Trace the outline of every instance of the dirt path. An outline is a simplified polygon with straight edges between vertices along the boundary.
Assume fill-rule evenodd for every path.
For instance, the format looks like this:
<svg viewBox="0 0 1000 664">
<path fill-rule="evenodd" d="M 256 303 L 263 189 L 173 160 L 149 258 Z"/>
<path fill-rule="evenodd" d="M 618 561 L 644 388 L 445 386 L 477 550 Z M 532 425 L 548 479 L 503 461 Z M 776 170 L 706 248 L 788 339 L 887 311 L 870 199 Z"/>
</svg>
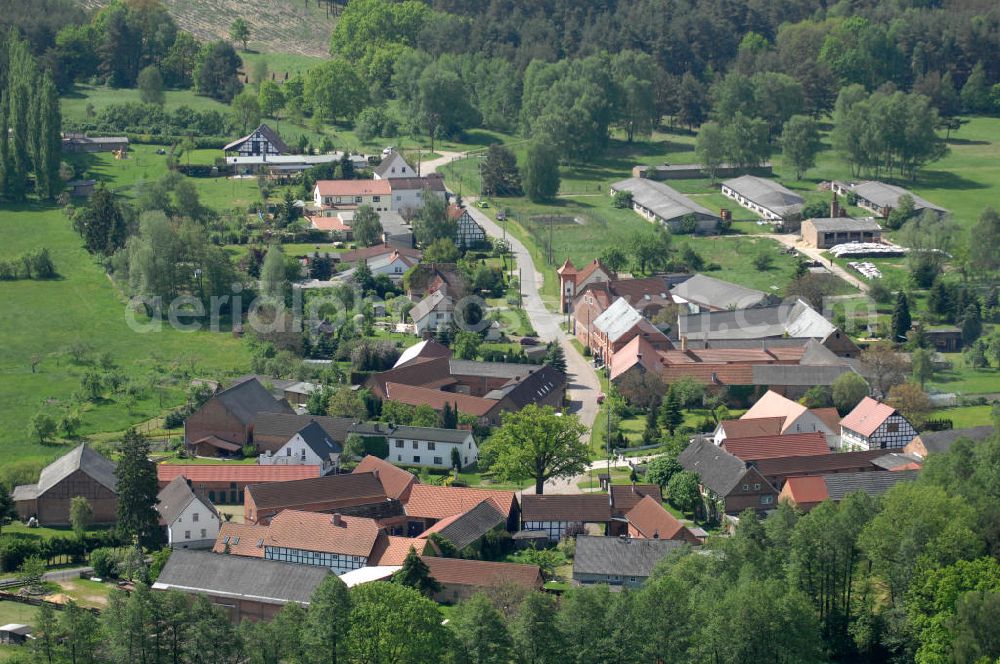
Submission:
<svg viewBox="0 0 1000 664">
<path fill-rule="evenodd" d="M 807 245 L 795 235 L 787 234 L 766 234 L 761 237 L 767 237 L 795 250 L 813 260 L 817 261 L 826 267 L 834 274 L 858 289 L 863 293 L 867 293 L 869 289 L 868 284 L 845 269 L 823 256 L 823 250 Z"/>
</svg>

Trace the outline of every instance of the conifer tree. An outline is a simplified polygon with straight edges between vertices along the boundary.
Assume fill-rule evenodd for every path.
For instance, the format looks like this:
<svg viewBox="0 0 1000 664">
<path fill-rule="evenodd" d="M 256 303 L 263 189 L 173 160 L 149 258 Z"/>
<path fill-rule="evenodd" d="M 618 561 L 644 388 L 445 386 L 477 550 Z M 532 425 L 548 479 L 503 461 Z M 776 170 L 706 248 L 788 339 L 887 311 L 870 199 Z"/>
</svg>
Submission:
<svg viewBox="0 0 1000 664">
<path fill-rule="evenodd" d="M 393 576 L 394 582 L 416 589 L 427 597 L 442 589 L 440 583 L 431 575 L 428 567 L 417 554 L 415 549 L 411 547 L 401 567 Z"/>
<path fill-rule="evenodd" d="M 895 343 L 905 342 L 907 338 L 912 322 L 908 301 L 905 292 L 899 291 L 896 302 L 892 315 L 891 321 L 892 341 Z"/>
<path fill-rule="evenodd" d="M 149 459 L 149 444 L 145 437 L 132 428 L 126 432 L 120 448 L 121 457 L 117 465 L 116 492 L 118 496 L 117 520 L 119 529 L 124 539 L 141 544 L 149 542 L 158 528 L 158 517 L 154 507 L 157 502 L 158 485 L 155 465 Z"/>
</svg>

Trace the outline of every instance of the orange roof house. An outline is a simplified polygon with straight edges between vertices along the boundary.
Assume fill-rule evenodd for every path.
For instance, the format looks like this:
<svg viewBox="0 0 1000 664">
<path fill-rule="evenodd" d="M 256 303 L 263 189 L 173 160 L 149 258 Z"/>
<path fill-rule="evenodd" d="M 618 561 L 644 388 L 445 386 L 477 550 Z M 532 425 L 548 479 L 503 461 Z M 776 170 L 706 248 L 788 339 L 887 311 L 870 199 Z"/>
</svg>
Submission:
<svg viewBox="0 0 1000 664">
<path fill-rule="evenodd" d="M 373 455 L 366 455 L 358 464 L 352 473 L 373 473 L 381 484 L 387 497 L 405 502 L 408 500 L 411 487 L 419 482 L 415 475 Z"/>
<path fill-rule="evenodd" d="M 917 431 L 909 421 L 893 407 L 866 396 L 853 410 L 840 421 L 842 446 L 860 449 L 891 449 L 904 447 L 917 436 Z"/>
<path fill-rule="evenodd" d="M 650 496 L 645 496 L 627 513 L 626 518 L 628 522 L 628 535 L 634 538 L 649 539 L 682 540 L 695 545 L 700 544 L 700 540 L 658 502 Z"/>
<path fill-rule="evenodd" d="M 423 556 L 421 560 L 427 565 L 430 575 L 440 583 L 443 588 L 433 597 L 436 601 L 450 603 L 460 601 L 469 597 L 482 589 L 512 584 L 531 590 L 539 590 L 543 583 L 540 567 L 533 565 Z"/>
<path fill-rule="evenodd" d="M 459 487 L 446 487 L 434 485 L 415 484 L 411 487 L 409 498 L 405 505 L 405 511 L 408 516 L 430 519 L 435 521 L 462 514 L 472 509 L 484 500 L 490 500 L 499 511 L 508 519 L 512 516 L 516 516 L 517 506 L 514 492 L 508 491 Z"/>
</svg>

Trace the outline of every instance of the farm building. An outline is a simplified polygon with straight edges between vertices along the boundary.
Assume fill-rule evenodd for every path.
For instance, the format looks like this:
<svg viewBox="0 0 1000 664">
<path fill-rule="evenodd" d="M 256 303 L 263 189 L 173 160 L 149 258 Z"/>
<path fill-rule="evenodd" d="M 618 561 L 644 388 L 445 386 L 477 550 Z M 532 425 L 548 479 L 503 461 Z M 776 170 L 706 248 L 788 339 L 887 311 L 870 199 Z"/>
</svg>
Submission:
<svg viewBox="0 0 1000 664">
<path fill-rule="evenodd" d="M 845 217 L 836 218 L 816 218 L 803 221 L 801 227 L 801 236 L 807 245 L 822 249 L 827 249 L 839 244 L 860 242 L 869 243 L 881 243 L 881 227 L 876 221 L 869 219 L 857 219 Z"/>
<path fill-rule="evenodd" d="M 683 230 L 688 218 L 695 221 L 694 231 L 701 233 L 717 232 L 719 217 L 681 193 L 662 183 L 640 178 L 629 178 L 612 184 L 609 192 L 613 196 L 620 192 L 631 192 L 633 210 L 648 220 L 665 225 L 673 232 Z"/>
<path fill-rule="evenodd" d="M 15 486 L 12 496 L 18 515 L 22 520 L 34 516 L 43 526 L 70 525 L 70 506 L 73 497 L 82 496 L 88 500 L 93 510 L 92 524 L 114 524 L 117 518 L 116 465 L 112 462 L 83 443 L 42 469 L 37 484 Z"/>
<path fill-rule="evenodd" d="M 261 124 L 249 134 L 226 145 L 223 149 L 226 153 L 235 152 L 239 156 L 244 157 L 261 156 L 265 158 L 271 156 L 286 155 L 291 151 L 283 140 L 266 124 Z"/>
<path fill-rule="evenodd" d="M 799 215 L 804 205 L 804 199 L 775 181 L 751 175 L 746 175 L 722 182 L 721 189 L 722 194 L 736 201 L 742 206 L 754 212 L 765 220 L 779 222 Z"/>
<path fill-rule="evenodd" d="M 900 199 L 904 196 L 909 196 L 913 199 L 915 213 L 920 213 L 925 210 L 929 210 L 939 215 L 948 214 L 947 210 L 932 203 L 901 187 L 877 181 L 867 181 L 858 183 L 852 183 L 832 182 L 832 188 L 835 193 L 854 198 L 858 206 L 868 210 L 883 218 L 887 218 L 892 210 L 899 206 Z"/>
</svg>

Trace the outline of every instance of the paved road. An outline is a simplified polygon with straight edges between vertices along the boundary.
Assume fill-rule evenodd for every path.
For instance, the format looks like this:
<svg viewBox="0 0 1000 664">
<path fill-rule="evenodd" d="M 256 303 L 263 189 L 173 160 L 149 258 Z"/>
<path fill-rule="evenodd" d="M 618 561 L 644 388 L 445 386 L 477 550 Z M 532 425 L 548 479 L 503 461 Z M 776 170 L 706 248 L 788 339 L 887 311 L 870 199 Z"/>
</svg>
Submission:
<svg viewBox="0 0 1000 664">
<path fill-rule="evenodd" d="M 845 269 L 823 256 L 823 250 L 807 245 L 794 234 L 767 234 L 766 236 L 796 250 L 811 259 L 821 263 L 839 277 L 858 289 L 864 294 L 868 291 L 869 285 Z"/>
<path fill-rule="evenodd" d="M 598 412 L 597 397 L 601 390 L 597 375 L 592 364 L 579 353 L 571 343 L 569 336 L 559 327 L 564 317 L 548 310 L 542 301 L 539 292 L 545 278 L 536 268 L 529 252 L 517 238 L 507 234 L 506 238 L 521 275 L 521 288 L 524 308 L 534 329 L 543 341 L 556 341 L 562 346 L 567 362 L 568 389 L 567 394 L 570 404 L 570 412 L 576 414 L 587 428 L 585 441 L 589 443 L 590 433 Z M 505 238 L 504 231 L 495 221 L 473 205 L 475 197 L 466 197 L 470 214 L 492 238 Z M 579 493 L 580 489 L 575 485 L 583 476 L 566 480 L 553 480 L 546 484 L 545 493 Z M 443 157 L 422 163 L 422 173 L 426 175 L 461 155 L 460 153 L 440 153 Z M 525 491 L 533 492 L 533 488 Z"/>
</svg>

